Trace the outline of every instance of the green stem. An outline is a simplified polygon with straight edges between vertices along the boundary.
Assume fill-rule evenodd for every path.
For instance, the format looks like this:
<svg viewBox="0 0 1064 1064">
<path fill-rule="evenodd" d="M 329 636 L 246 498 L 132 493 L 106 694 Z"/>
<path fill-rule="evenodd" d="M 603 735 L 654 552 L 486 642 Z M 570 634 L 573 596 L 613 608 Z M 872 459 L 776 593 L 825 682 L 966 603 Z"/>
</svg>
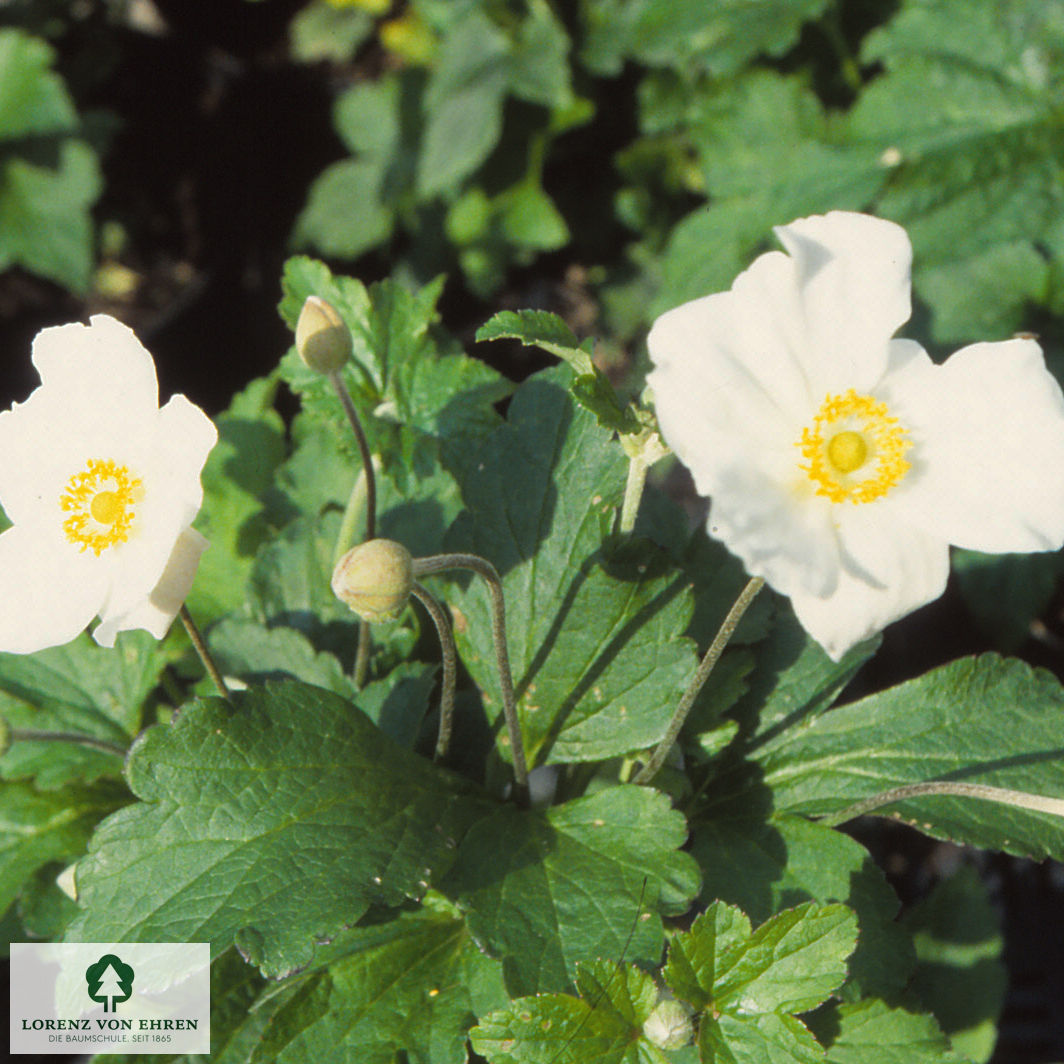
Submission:
<svg viewBox="0 0 1064 1064">
<path fill-rule="evenodd" d="M 619 524 L 619 531 L 624 534 L 630 533 L 634 529 L 649 467 L 641 455 L 635 455 L 630 458 Z"/>
<path fill-rule="evenodd" d="M 343 555 L 355 545 L 357 528 L 366 510 L 367 494 L 367 478 L 363 467 L 357 476 L 344 511 L 333 554 L 333 568 L 337 565 Z"/>
<path fill-rule="evenodd" d="M 455 696 L 457 655 L 453 636 L 446 613 L 434 596 L 422 585 L 416 582 L 412 586 L 412 593 L 423 605 L 434 623 L 440 639 L 443 671 L 441 693 L 439 731 L 433 759 L 439 761 L 446 757 L 452 730 Z"/>
<path fill-rule="evenodd" d="M 471 570 L 485 580 L 489 589 L 492 611 L 492 632 L 500 683 L 504 715 L 510 743 L 514 769 L 516 796 L 520 802 L 527 799 L 527 769 L 521 732 L 517 712 L 508 653 L 505 616 L 505 602 L 500 578 L 492 563 L 476 555 L 460 553 L 438 555 L 414 560 L 413 571 L 415 577 L 426 576 L 454 569 Z"/>
<path fill-rule="evenodd" d="M 372 459 L 364 431 L 348 391 L 339 372 L 334 370 L 328 376 L 354 434 L 359 451 L 366 480 L 365 490 L 366 502 L 366 540 L 376 537 L 376 485 Z"/>
<path fill-rule="evenodd" d="M 663 765 L 672 746 L 676 742 L 685 721 L 696 699 L 735 631 L 743 615 L 764 584 L 764 580 L 758 576 L 750 579 L 727 614 L 713 641 L 703 657 L 693 678 L 677 706 L 664 738 L 654 750 L 649 760 L 633 779 L 633 783 L 641 785 L 649 784 Z"/>
<path fill-rule="evenodd" d="M 11 741 L 56 741 L 73 743 L 125 757 L 127 753 L 127 749 L 117 744 L 104 740 L 75 733 L 49 732 L 30 729 L 22 729 L 12 728 L 10 734 Z"/>
<path fill-rule="evenodd" d="M 360 690 L 365 686 L 367 678 L 372 645 L 371 640 L 371 623 L 363 618 L 360 618 L 358 624 L 358 636 L 355 661 L 353 672 L 353 682 L 356 690 Z"/>
<path fill-rule="evenodd" d="M 230 696 L 230 692 L 198 628 L 191 617 L 186 605 L 182 604 L 179 614 L 186 630 L 206 670 L 218 689 L 222 697 L 228 699 Z"/>
<path fill-rule="evenodd" d="M 1064 817 L 1064 799 L 1046 797 L 1025 792 L 987 785 L 948 781 L 930 781 L 899 786 L 853 804 L 838 813 L 819 818 L 818 822 L 827 826 L 834 827 L 885 806 L 916 797 L 941 795 L 973 798 Z"/>
</svg>

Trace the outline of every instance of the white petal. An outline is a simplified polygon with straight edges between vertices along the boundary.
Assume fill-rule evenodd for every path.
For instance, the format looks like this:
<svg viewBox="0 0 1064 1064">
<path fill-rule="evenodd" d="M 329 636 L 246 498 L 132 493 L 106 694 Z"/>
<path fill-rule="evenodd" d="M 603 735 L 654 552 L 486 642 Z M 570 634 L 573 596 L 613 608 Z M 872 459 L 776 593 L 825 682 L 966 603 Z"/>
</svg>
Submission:
<svg viewBox="0 0 1064 1064">
<path fill-rule="evenodd" d="M 57 391 L 90 396 L 101 391 L 101 381 L 114 405 L 132 408 L 158 408 L 158 386 L 153 360 L 131 329 L 107 315 L 94 315 L 89 326 L 74 323 L 42 330 L 33 341 L 32 358 L 44 386 Z"/>
<path fill-rule="evenodd" d="M 800 593 L 827 595 L 835 589 L 839 577 L 840 561 L 837 539 L 831 520 L 831 506 L 827 501 L 812 495 L 811 488 L 803 499 L 783 489 L 748 464 L 739 464 L 719 476 L 713 495 L 707 527 L 710 534 L 721 541 L 740 558 L 751 575 L 761 576 L 776 590 L 785 595 Z"/>
<path fill-rule="evenodd" d="M 14 405 L 11 410 L 0 413 L 0 501 L 9 519 L 16 524 L 30 523 L 43 519 L 57 507 L 62 487 L 73 473 L 84 467 L 86 456 L 82 443 L 64 432 L 62 421 L 57 421 L 58 411 L 41 389 L 37 389 L 26 402 Z"/>
<path fill-rule="evenodd" d="M 194 579 L 202 553 L 208 547 L 208 541 L 194 529 L 188 528 L 179 536 L 158 582 L 149 595 L 121 614 L 110 613 L 102 618 L 92 635 L 98 644 L 109 647 L 113 646 L 117 632 L 134 629 L 146 629 L 159 640 L 165 635 L 188 594 Z"/>
<path fill-rule="evenodd" d="M 797 220 L 774 231 L 796 264 L 809 345 L 815 353 L 815 364 L 808 367 L 819 398 L 853 388 L 861 394 L 870 390 L 880 378 L 887 366 L 887 347 L 890 337 L 910 316 L 911 245 L 904 230 L 892 222 L 857 213 L 838 211 Z"/>
<path fill-rule="evenodd" d="M 28 653 L 69 642 L 87 626 L 98 611 L 106 593 L 107 565 L 100 565 L 91 551 L 79 552 L 43 530 L 32 526 L 17 526 L 0 534 L 0 651 Z"/>
<path fill-rule="evenodd" d="M 863 558 L 875 557 L 878 577 L 888 577 L 888 582 L 871 582 L 852 569 L 843 568 L 834 594 L 822 597 L 800 593 L 790 596 L 799 622 L 834 660 L 838 661 L 851 647 L 881 630 L 887 625 L 940 596 L 945 588 L 949 570 L 948 548 L 945 543 L 911 528 L 871 520 L 864 530 L 868 538 L 860 544 L 859 551 Z"/>
<path fill-rule="evenodd" d="M 115 552 L 116 566 L 113 585 L 102 615 L 106 617 L 124 614 L 147 597 L 159 580 L 178 538 L 196 517 L 202 502 L 201 470 L 217 438 L 217 432 L 213 424 L 200 409 L 180 395 L 174 397 L 158 413 L 150 447 L 141 455 L 138 470 L 144 485 L 145 497 L 138 506 L 135 534 Z"/>
<path fill-rule="evenodd" d="M 1046 369 L 1041 350 L 1035 341 L 1020 339 L 1003 342 L 975 344 L 958 351 L 943 364 L 886 381 L 905 417 L 911 420 L 915 443 L 909 455 L 913 465 L 898 493 L 916 524 L 947 542 L 985 552 L 1017 552 L 1059 549 L 1064 541 L 1064 401 L 1059 384 Z"/>
<path fill-rule="evenodd" d="M 804 366 L 812 357 L 804 342 L 804 327 L 793 262 L 779 251 L 760 256 L 735 282 L 731 290 L 691 301 L 663 314 L 654 322 L 646 343 L 655 368 L 648 378 L 669 444 L 682 456 L 687 439 L 696 448 L 705 429 L 727 435 L 739 431 L 756 446 L 766 444 L 791 446 L 815 408 Z"/>
</svg>

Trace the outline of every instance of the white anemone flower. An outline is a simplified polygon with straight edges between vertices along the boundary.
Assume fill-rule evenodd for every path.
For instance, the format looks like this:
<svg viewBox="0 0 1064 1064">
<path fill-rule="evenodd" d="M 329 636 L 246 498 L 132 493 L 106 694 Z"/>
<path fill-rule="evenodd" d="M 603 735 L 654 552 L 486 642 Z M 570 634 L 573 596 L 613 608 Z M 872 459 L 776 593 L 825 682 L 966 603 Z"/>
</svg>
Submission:
<svg viewBox="0 0 1064 1064">
<path fill-rule="evenodd" d="M 786 252 L 764 253 L 724 291 L 682 305 L 657 318 L 647 340 L 654 368 L 649 376 L 662 434 L 691 472 L 698 491 L 711 499 L 708 527 L 754 574 L 791 599 L 802 626 L 836 661 L 854 644 L 943 593 L 948 575 L 950 544 L 990 553 L 1056 550 L 1064 543 L 1064 399 L 1033 338 L 972 344 L 936 366 L 918 343 L 892 335 L 909 318 L 911 247 L 903 228 L 887 221 L 856 213 L 834 212 L 796 221 L 775 231 Z"/>
<path fill-rule="evenodd" d="M 0 503 L 13 526 L 0 535 L 0 650 L 25 653 L 70 641 L 98 614 L 101 622 L 93 633 L 98 644 L 111 647 L 118 631 L 143 627 L 160 639 L 167 631 L 188 592 L 207 541 L 190 526 L 203 501 L 199 473 L 218 436 L 213 424 L 200 409 L 178 394 L 160 409 L 154 361 L 129 328 L 108 316 L 97 315 L 88 326 L 73 324 L 45 329 L 36 336 L 31 357 L 43 383 L 23 402 L 0 414 Z"/>
</svg>

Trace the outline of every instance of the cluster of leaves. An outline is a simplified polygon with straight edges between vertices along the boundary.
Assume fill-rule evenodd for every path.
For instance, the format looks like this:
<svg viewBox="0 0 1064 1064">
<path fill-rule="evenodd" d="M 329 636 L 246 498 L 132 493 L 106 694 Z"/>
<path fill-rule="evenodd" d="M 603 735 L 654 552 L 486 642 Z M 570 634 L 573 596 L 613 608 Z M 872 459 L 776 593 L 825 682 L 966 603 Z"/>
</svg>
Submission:
<svg viewBox="0 0 1064 1064">
<path fill-rule="evenodd" d="M 996 931 L 977 877 L 960 875 L 899 922 L 897 897 L 862 845 L 818 820 L 901 784 L 955 778 L 1040 794 L 1064 793 L 1064 690 L 1052 676 L 994 656 L 962 660 L 897 687 L 832 709 L 875 640 L 833 664 L 799 629 L 786 603 L 764 596 L 746 616 L 689 718 L 676 759 L 650 788 L 629 784 L 631 762 L 664 736 L 674 705 L 744 580 L 739 566 L 651 489 L 633 536 L 613 532 L 627 466 L 601 393 L 561 323 L 543 315 L 511 314 L 486 329 L 566 351 L 569 363 L 530 377 L 497 412 L 512 385 L 466 355 L 435 319 L 436 284 L 412 292 L 392 280 L 368 287 L 300 257 L 287 264 L 281 313 L 291 325 L 309 293 L 331 301 L 352 331 L 356 355 L 344 373 L 380 461 L 380 530 L 419 553 L 477 551 L 498 567 L 508 603 L 509 650 L 528 761 L 552 786 L 532 809 L 512 803 L 485 591 L 478 584 L 432 577 L 435 592 L 450 605 L 463 666 L 454 754 L 433 763 L 437 643 L 412 609 L 391 626 L 375 626 L 369 683 L 359 691 L 350 677 L 357 625 L 328 589 L 342 518 L 359 511 L 358 468 L 337 403 L 290 351 L 270 378 L 252 382 L 219 420 L 221 441 L 208 462 L 201 525 L 213 541 L 190 602 L 225 673 L 242 687 L 229 702 L 209 694 L 182 644 L 123 633 L 114 652 L 81 640 L 31 657 L 0 655 L 0 709 L 15 729 L 81 734 L 128 752 L 23 739 L 0 758 L 0 896 L 8 938 L 59 937 L 84 941 L 211 941 L 214 1061 L 286 1061 L 341 1055 L 367 1063 L 462 1064 L 469 1044 L 489 1062 L 695 1062 L 700 1060 L 958 1064 L 988 1060 L 1003 988 Z M 1044 812 L 938 795 L 899 800 L 888 809 L 932 836 L 1038 858 L 1064 854 L 1064 822 Z M 289 432 L 272 405 L 281 379 L 301 397 Z M 52 885 L 59 870 L 76 861 L 77 904 Z"/>
<path fill-rule="evenodd" d="M 53 50 L 44 40 L 16 28 L 0 28 L 0 270 L 17 265 L 79 292 L 88 291 L 95 260 L 94 236 L 90 210 L 102 187 L 96 152 L 86 139 L 83 126 L 63 79 L 53 70 Z"/>
<path fill-rule="evenodd" d="M 591 105 L 573 92 L 568 33 L 545 0 L 523 0 L 516 4 L 461 0 L 412 0 L 402 16 L 380 26 L 380 41 L 403 65 L 374 80 L 356 82 L 336 100 L 333 123 L 352 157 L 332 165 L 314 182 L 294 239 L 330 256 L 352 258 L 389 240 L 398 228 L 413 237 L 412 260 L 418 272 L 439 267 L 440 257 L 433 243 L 447 241 L 472 290 L 485 295 L 499 288 L 508 266 L 527 263 L 539 252 L 558 249 L 569 241 L 570 229 L 542 185 L 544 163 L 555 137 L 590 118 Z M 369 32 L 366 4 L 350 6 L 320 1 L 301 12 L 294 41 L 298 56 L 308 58 L 335 55 L 338 36 L 351 50 Z"/>
<path fill-rule="evenodd" d="M 374 34 L 401 67 L 347 89 L 337 102 L 335 125 L 353 155 L 318 179 L 297 236 L 329 255 L 353 256 L 382 243 L 399 224 L 412 236 L 414 269 L 430 255 L 431 231 L 442 229 L 476 290 L 496 288 L 505 267 L 528 253 L 586 241 L 587 217 L 562 217 L 542 188 L 543 166 L 552 167 L 554 138 L 577 125 L 593 144 L 614 115 L 625 69 L 637 75 L 635 136 L 581 177 L 582 201 L 611 198 L 619 172 L 624 185 L 615 202 L 619 220 L 639 235 L 628 254 L 659 309 L 729 284 L 772 228 L 795 217 L 839 207 L 870 211 L 906 224 L 915 242 L 918 294 L 931 310 L 933 334 L 943 342 L 1005 336 L 1021 323 L 1027 304 L 1062 309 L 1059 124 L 1064 8 L 1058 0 L 1010 0 L 972 12 L 965 0 L 905 0 L 895 12 L 884 6 L 878 27 L 861 4 L 823 0 L 663 4 L 655 0 L 585 0 L 563 21 L 536 0 L 411 0 L 399 18 L 373 25 L 370 3 L 347 4 L 318 0 L 297 19 L 296 52 L 302 58 L 348 58 Z M 623 306 L 617 320 L 644 324 L 641 314 Z M 633 293 L 618 283 L 617 301 L 630 301 Z"/>
</svg>

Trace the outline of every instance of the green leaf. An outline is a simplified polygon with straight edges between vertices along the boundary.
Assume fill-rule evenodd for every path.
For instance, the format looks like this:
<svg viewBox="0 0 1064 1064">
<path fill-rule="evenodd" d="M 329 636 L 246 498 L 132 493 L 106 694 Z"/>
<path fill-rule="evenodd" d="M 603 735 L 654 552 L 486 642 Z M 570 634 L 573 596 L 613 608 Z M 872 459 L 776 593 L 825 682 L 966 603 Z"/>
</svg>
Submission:
<svg viewBox="0 0 1064 1064">
<path fill-rule="evenodd" d="M 675 1059 L 662 1053 L 642 1036 L 642 1028 L 660 996 L 652 978 L 632 965 L 601 960 L 578 966 L 577 977 L 581 998 L 556 993 L 516 999 L 509 1006 L 486 1015 L 470 1033 L 473 1048 L 492 1064 L 583 1064 L 592 1060 L 597 1064 L 660 1064 Z"/>
<path fill-rule="evenodd" d="M 823 1064 L 824 1051 L 801 1022 L 793 1016 L 769 1013 L 746 1017 L 741 1017 L 725 1014 L 716 1019 L 706 1018 L 700 1029 L 699 1046 L 703 1060 L 719 1061 L 723 1064 Z"/>
<path fill-rule="evenodd" d="M 14 155 L 0 156 L 0 269 L 18 265 L 80 293 L 86 292 L 90 284 L 93 259 L 93 229 L 90 208 L 100 194 L 102 182 L 96 154 L 86 143 L 68 138 L 59 143 L 52 158 L 46 160 Z"/>
<path fill-rule="evenodd" d="M 355 85 L 339 96 L 334 111 L 334 125 L 353 155 L 328 167 L 311 185 L 308 200 L 294 226 L 293 241 L 296 246 L 310 246 L 329 256 L 352 259 L 387 240 L 394 227 L 396 209 L 409 179 L 403 179 L 400 161 L 405 150 L 402 111 L 411 88 L 407 79 L 393 76 Z"/>
<path fill-rule="evenodd" d="M 0 912 L 4 911 L 18 895 L 23 883 L 39 869 L 54 862 L 68 864 L 81 856 L 96 824 L 128 799 L 122 788 L 106 781 L 90 786 L 70 786 L 61 790 L 39 791 L 29 782 L 3 781 L 0 785 Z"/>
<path fill-rule="evenodd" d="M 602 74 L 618 74 L 624 59 L 633 58 L 647 65 L 682 69 L 692 73 L 704 71 L 720 76 L 733 75 L 758 55 L 780 56 L 796 42 L 802 24 L 822 14 L 828 0 L 720 0 L 710 6 L 698 0 L 683 0 L 665 5 L 652 0 L 584 0 L 583 9 L 588 34 L 582 58 L 593 71 Z"/>
<path fill-rule="evenodd" d="M 293 330 L 306 297 L 315 294 L 333 305 L 352 331 L 354 357 L 341 373 L 359 412 L 372 449 L 381 455 L 386 471 L 395 472 L 397 466 L 415 467 L 427 474 L 440 449 L 447 455 L 468 450 L 471 438 L 478 438 L 499 422 L 492 405 L 509 394 L 513 386 L 487 365 L 464 354 L 453 340 L 438 328 L 436 304 L 442 291 L 442 277 L 414 292 L 391 280 L 372 285 L 368 292 L 357 280 L 333 276 L 325 266 L 308 258 L 289 259 L 283 279 L 284 297 L 279 308 L 282 316 Z M 306 415 L 328 427 L 337 439 L 350 440 L 351 433 L 330 383 L 304 366 L 292 349 L 282 362 L 283 379 L 299 394 Z"/>
<path fill-rule="evenodd" d="M 288 987 L 272 991 L 259 1007 L 268 1017 L 262 1040 L 249 1060 L 282 1064 L 338 1053 L 362 1064 L 392 1064 L 399 1054 L 413 1063 L 466 1064 L 465 1037 L 477 1011 L 504 1002 L 500 964 L 484 956 L 473 941 L 463 920 L 451 911 L 402 912 L 389 920 L 347 930 L 327 949 L 329 964 L 295 977 Z"/>
<path fill-rule="evenodd" d="M 509 84 L 510 43 L 504 33 L 484 14 L 474 11 L 461 21 L 443 41 L 425 95 L 425 129 L 418 169 L 418 189 L 421 196 L 427 198 L 451 188 L 480 165 L 496 145 L 502 131 L 502 106 Z"/>
<path fill-rule="evenodd" d="M 1032 622 L 1042 615 L 1049 605 L 1060 577 L 1064 572 L 1064 552 L 991 555 L 958 548 L 952 551 L 952 565 L 960 592 L 980 629 L 992 637 L 998 648 L 1004 651 L 1016 651 L 1029 636 Z"/>
<path fill-rule="evenodd" d="M 366 685 L 360 693 L 358 700 L 363 712 L 387 735 L 400 745 L 412 748 L 418 736 L 429 705 L 430 696 L 435 686 L 438 667 L 408 661 L 394 668 L 381 679 Z"/>
<path fill-rule="evenodd" d="M 30 939 L 50 941 L 62 938 L 65 928 L 77 913 L 78 909 L 74 901 L 60 889 L 56 881 L 63 868 L 58 863 L 41 866 L 23 886 L 18 902 L 18 912 L 24 928 L 24 935 L 8 941 L 26 941 Z"/>
<path fill-rule="evenodd" d="M 578 376 L 589 374 L 594 368 L 589 352 L 585 350 L 567 324 L 558 316 L 550 312 L 533 310 L 500 311 L 477 330 L 476 339 L 483 342 L 503 338 L 517 339 L 523 344 L 537 346 L 567 362 Z"/>
<path fill-rule="evenodd" d="M 294 629 L 282 627 L 268 628 L 260 623 L 245 618 L 229 617 L 212 627 L 209 640 L 211 652 L 225 676 L 236 677 L 249 684 L 261 683 L 268 679 L 291 677 L 349 697 L 354 695 L 353 685 L 345 675 L 339 661 L 331 654 L 317 651 L 306 637 Z"/>
<path fill-rule="evenodd" d="M 715 1012 L 739 1015 L 754 1013 L 791 1013 L 808 1011 L 825 1001 L 845 980 L 846 961 L 856 945 L 857 925 L 854 913 L 845 906 L 808 903 L 776 914 L 751 933 L 749 923 L 741 911 L 716 901 L 693 924 L 690 931 L 677 934 L 670 945 L 664 977 L 676 993 L 701 1009 L 711 1003 Z"/>
<path fill-rule="evenodd" d="M 216 955 L 233 943 L 268 975 L 284 974 L 311 961 L 317 943 L 358 920 L 372 904 L 394 905 L 419 894 L 454 861 L 455 842 L 485 807 L 461 781 L 395 745 L 346 700 L 318 688 L 287 682 L 237 695 L 232 706 L 215 698 L 186 705 L 172 725 L 152 728 L 136 744 L 126 767 L 131 787 L 142 801 L 104 822 L 94 838 L 89 856 L 78 866 L 83 913 L 67 935 L 76 941 L 208 940 Z M 142 889 L 145 880 L 156 885 L 149 894 Z"/>
<path fill-rule="evenodd" d="M 828 1064 L 896 1064 L 900 1060 L 910 1064 L 962 1064 L 962 1059 L 953 1050 L 932 1017 L 890 1008 L 881 1001 L 870 1000 L 852 1005 L 841 1005 L 838 1010 L 839 1031 L 828 1051 Z"/>
<path fill-rule="evenodd" d="M 311 63 L 326 59 L 342 63 L 350 59 L 356 50 L 373 32 L 373 20 L 369 13 L 347 6 L 338 8 L 327 3 L 310 3 L 292 19 L 290 30 L 292 56 L 298 61 Z"/>
<path fill-rule="evenodd" d="M 630 411 L 622 407 L 610 382 L 591 359 L 592 340 L 580 344 L 565 322 L 556 315 L 543 310 L 500 311 L 479 329 L 476 337 L 479 342 L 505 338 L 516 339 L 527 346 L 538 346 L 566 362 L 577 376 L 570 386 L 577 401 L 594 414 L 602 426 L 621 433 L 640 432 L 644 426 Z"/>
<path fill-rule="evenodd" d="M 772 245 L 771 227 L 804 215 L 835 209 L 865 209 L 887 180 L 887 171 L 869 148 L 850 146 L 802 79 L 759 70 L 737 81 L 724 83 L 699 96 L 690 131 L 713 202 L 682 221 L 672 233 L 663 264 L 665 285 L 654 306 L 659 311 L 686 300 L 729 288 L 737 273 L 748 265 L 753 252 Z"/>
<path fill-rule="evenodd" d="M 202 559 L 187 605 L 201 625 L 242 606 L 255 556 L 274 530 L 279 515 L 273 512 L 271 496 L 275 473 L 286 452 L 284 423 L 273 407 L 277 386 L 275 378 L 257 379 L 235 396 L 228 410 L 215 419 L 220 439 L 209 456 L 201 477 L 204 489 L 204 501 L 196 524 L 212 543 Z"/>
<path fill-rule="evenodd" d="M 381 185 L 383 178 L 382 168 L 373 160 L 347 159 L 331 165 L 315 179 L 309 190 L 307 202 L 295 224 L 292 241 L 296 247 L 310 247 L 327 256 L 345 259 L 353 259 L 387 240 L 394 229 L 393 209 L 382 195 Z"/>
<path fill-rule="evenodd" d="M 803 728 L 800 742 L 779 743 L 758 756 L 777 808 L 814 816 L 841 811 L 852 803 L 907 783 L 940 780 L 979 783 L 1047 796 L 1064 795 L 1064 692 L 1052 674 L 991 654 L 962 659 L 890 689 L 833 710 Z M 931 835 L 1041 859 L 1064 853 L 1064 818 L 969 797 L 931 796 L 896 803 L 875 812 L 906 820 Z"/>
<path fill-rule="evenodd" d="M 694 647 L 682 636 L 691 615 L 691 595 L 663 552 L 641 539 L 606 542 L 623 488 L 625 459 L 607 433 L 556 384 L 557 370 L 525 382 L 511 403 L 508 422 L 485 439 L 462 486 L 466 508 L 446 539 L 450 550 L 478 553 L 493 563 L 502 576 L 507 609 L 508 646 L 528 763 L 601 759 L 645 748 L 662 738 L 673 708 L 696 666 Z M 478 580 L 447 596 L 456 612 L 456 640 L 464 660 L 494 716 L 501 706 L 487 591 Z"/>
<path fill-rule="evenodd" d="M 712 807 L 707 816 L 693 823 L 691 852 L 703 872 L 703 899 L 717 899 L 738 906 L 752 918 L 762 922 L 781 909 L 804 901 L 841 902 L 856 912 L 859 929 L 858 945 L 850 960 L 848 986 L 864 995 L 897 999 L 909 981 L 916 961 L 910 936 L 895 922 L 900 902 L 863 845 L 841 832 L 795 816 L 778 813 L 767 818 L 758 808 L 758 792 L 738 795 L 733 802 Z"/>
<path fill-rule="evenodd" d="M 973 868 L 964 865 L 956 874 L 936 885 L 932 893 L 905 914 L 904 922 L 914 937 L 919 964 L 910 988 L 911 1000 L 921 1009 L 933 1013 L 959 1054 L 969 1061 L 986 1062 L 991 1058 L 997 1038 L 997 1020 L 1003 1006 L 1008 974 L 1000 959 L 1003 943 L 997 917 L 988 900 L 986 890 Z"/>
<path fill-rule="evenodd" d="M 924 0 L 904 4 L 895 18 L 865 39 L 862 60 L 884 64 L 887 71 L 863 92 L 849 121 L 849 140 L 891 159 L 891 181 L 877 207 L 882 213 L 907 225 L 918 259 L 925 267 L 942 262 L 978 260 L 984 253 L 1023 241 L 1038 244 L 1044 231 L 1059 218 L 1059 190 L 1064 174 L 1060 119 L 1064 85 L 1057 72 L 1064 53 L 1064 22 L 1060 0 L 1010 0 L 976 9 L 962 0 Z M 1029 270 L 1003 269 L 993 301 L 1000 321 L 1033 289 Z M 917 275 L 918 291 L 944 319 L 942 335 L 956 336 L 963 327 L 950 318 L 960 294 L 946 286 L 923 285 Z"/>
<path fill-rule="evenodd" d="M 699 882 L 692 859 L 678 850 L 687 835 L 683 821 L 660 792 L 623 785 L 539 813 L 503 807 L 474 826 L 462 841 L 454 868 L 440 888 L 456 896 L 466 911 L 470 930 L 483 947 L 506 958 L 508 986 L 518 994 L 566 988 L 574 977 L 576 963 L 600 957 L 620 959 L 622 954 L 639 962 L 657 964 L 663 943 L 661 919 L 647 917 L 650 912 L 673 914 L 684 911 Z"/>
<path fill-rule="evenodd" d="M 54 57 L 53 49 L 42 40 L 13 29 L 2 29 L 0 33 L 0 140 L 73 130 L 77 121 L 76 112 L 61 77 L 50 70 Z"/>
<path fill-rule="evenodd" d="M 146 632 L 120 632 L 114 649 L 100 647 L 86 634 L 67 644 L 30 655 L 0 654 L 0 711 L 14 728 L 81 735 L 126 747 L 142 724 L 143 702 L 156 685 L 167 658 L 160 644 Z M 40 789 L 55 789 L 75 780 L 89 782 L 102 775 L 118 776 L 122 766 L 119 755 L 70 743 L 49 741 L 17 741 L 0 760 L 0 776 L 7 779 L 33 778 Z"/>
<path fill-rule="evenodd" d="M 935 310 L 932 333 L 937 341 L 961 341 L 977 338 L 982 341 L 1007 339 L 1022 325 L 1030 304 L 1046 303 L 1050 272 L 1047 260 L 1029 241 L 1014 241 L 996 245 L 963 259 L 916 269 L 916 287 Z"/>
<path fill-rule="evenodd" d="M 302 632 L 316 646 L 321 646 L 321 636 L 325 626 L 338 625 L 335 637 L 354 643 L 355 615 L 331 591 L 330 580 L 334 565 L 334 554 L 340 523 L 340 514 L 329 510 L 318 518 L 300 517 L 290 523 L 257 555 L 249 582 L 247 609 L 257 622 L 271 626 L 284 625 Z"/>
<path fill-rule="evenodd" d="M 872 657 L 881 642 L 877 636 L 853 648 L 838 662 L 834 662 L 802 629 L 788 604 L 778 611 L 771 633 L 755 647 L 756 665 L 750 676 L 748 692 L 741 700 L 732 714 L 739 720 L 748 749 L 755 751 L 771 750 L 794 742 L 797 734 L 830 707 L 863 663 Z"/>
</svg>

